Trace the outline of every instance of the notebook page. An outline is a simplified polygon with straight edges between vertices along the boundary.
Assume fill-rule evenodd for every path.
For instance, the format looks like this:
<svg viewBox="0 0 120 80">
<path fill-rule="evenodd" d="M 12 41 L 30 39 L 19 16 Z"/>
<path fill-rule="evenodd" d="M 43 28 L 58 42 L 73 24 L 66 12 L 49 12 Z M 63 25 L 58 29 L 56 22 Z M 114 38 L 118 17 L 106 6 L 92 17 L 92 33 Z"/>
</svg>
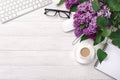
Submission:
<svg viewBox="0 0 120 80">
<path fill-rule="evenodd" d="M 99 62 L 98 65 L 96 67 L 97 69 L 105 73 L 118 80 L 120 80 L 120 49 L 117 47 L 111 44 L 108 44 L 105 50 L 105 53 L 106 51 L 108 55 L 107 58 L 100 64 Z"/>
</svg>

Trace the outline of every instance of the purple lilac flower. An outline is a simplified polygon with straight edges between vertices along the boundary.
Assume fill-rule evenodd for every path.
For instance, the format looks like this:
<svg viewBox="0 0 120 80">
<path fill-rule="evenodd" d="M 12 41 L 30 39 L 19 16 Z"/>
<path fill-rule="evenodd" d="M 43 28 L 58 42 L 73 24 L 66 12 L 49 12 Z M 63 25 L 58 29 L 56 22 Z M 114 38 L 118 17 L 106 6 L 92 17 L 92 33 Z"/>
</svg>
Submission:
<svg viewBox="0 0 120 80">
<path fill-rule="evenodd" d="M 77 11 L 74 15 L 74 27 L 80 27 L 81 24 L 84 24 L 89 22 L 92 18 L 92 16 L 96 14 L 95 11 L 94 11 L 90 8 L 91 4 L 90 2 L 85 2 L 83 3 L 79 5 L 78 4 Z"/>
<path fill-rule="evenodd" d="M 79 0 L 66 0 L 65 5 L 67 9 L 69 9 L 73 6 L 72 5 L 80 3 L 77 1 Z"/>
<path fill-rule="evenodd" d="M 80 27 L 81 24 L 84 24 L 86 19 L 85 18 L 85 14 L 81 14 L 81 15 L 78 14 L 74 14 L 77 16 L 78 15 L 78 17 L 74 18 L 74 27 Z"/>
<path fill-rule="evenodd" d="M 77 31 L 76 31 L 79 27 L 80 30 L 78 31 L 81 31 L 81 34 L 92 35 L 90 34 L 96 33 L 96 28 L 98 27 L 96 23 L 96 18 L 98 18 L 93 16 L 97 16 L 96 13 L 92 8 L 92 3 L 88 2 L 84 2 L 77 7 L 77 11 L 74 16 L 74 27 L 76 28 L 75 31 L 75 35 L 80 33 Z M 80 29 L 80 25 L 82 25 L 83 24 L 88 24 L 85 29 Z M 77 35 L 77 37 L 79 36 L 81 35 Z"/>
<path fill-rule="evenodd" d="M 96 21 L 97 17 L 93 17 L 91 21 L 85 29 L 83 29 L 83 34 L 88 35 L 95 34 L 97 31 L 98 27 Z"/>
<path fill-rule="evenodd" d="M 103 7 L 102 5 L 102 9 L 97 12 L 98 17 L 99 16 L 102 16 L 108 18 L 110 18 L 111 14 L 110 9 L 109 10 L 105 4 Z"/>
<path fill-rule="evenodd" d="M 99 27 L 96 22 L 97 21 L 97 17 L 99 16 L 103 16 L 104 17 L 109 18 L 111 13 L 110 12 L 110 11 L 107 7 L 107 6 L 102 3 L 102 1 L 99 2 L 101 9 L 98 11 L 94 11 L 92 7 L 92 0 L 88 1 L 90 2 L 84 2 L 78 5 L 76 13 L 74 15 L 74 22 L 73 22 L 75 29 L 74 34 L 75 32 L 76 37 L 78 37 L 82 35 L 80 34 L 84 34 L 88 36 L 89 38 L 94 39 L 96 38 L 96 34 L 99 29 Z M 80 26 L 84 24 L 86 24 L 85 28 L 81 29 Z"/>
<path fill-rule="evenodd" d="M 87 12 L 88 10 L 89 2 L 85 2 L 83 3 L 79 5 L 78 4 L 77 10 L 79 14 L 80 12 L 80 14 L 84 12 Z"/>
<path fill-rule="evenodd" d="M 74 16 L 74 27 L 80 27 L 81 24 L 85 24 L 90 22 L 92 18 L 93 15 L 89 12 L 87 12 L 82 14 L 76 13 Z"/>
<path fill-rule="evenodd" d="M 76 36 L 77 37 L 81 36 L 82 32 L 83 31 L 79 28 L 76 28 L 74 31 L 74 32 Z"/>
<path fill-rule="evenodd" d="M 89 38 L 95 40 L 96 38 L 96 34 L 95 34 L 88 35 Z"/>
</svg>

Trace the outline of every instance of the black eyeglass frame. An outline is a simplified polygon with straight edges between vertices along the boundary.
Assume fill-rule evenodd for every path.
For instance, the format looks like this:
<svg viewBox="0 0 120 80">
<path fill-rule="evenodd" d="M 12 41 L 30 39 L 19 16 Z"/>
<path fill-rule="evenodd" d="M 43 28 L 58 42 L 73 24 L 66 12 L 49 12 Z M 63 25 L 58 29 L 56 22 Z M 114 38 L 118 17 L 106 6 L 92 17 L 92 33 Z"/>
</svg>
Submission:
<svg viewBox="0 0 120 80">
<path fill-rule="evenodd" d="M 53 9 L 49 9 L 45 8 L 45 11 L 44 13 L 46 16 L 48 12 L 51 11 L 55 11 L 55 14 L 51 16 L 54 16 L 58 13 L 60 17 L 65 18 L 70 18 L 71 12 L 69 11 L 61 10 Z M 61 12 L 65 14 L 66 14 L 66 17 L 61 16 L 60 13 Z M 49 14 L 48 16 L 50 16 Z M 67 14 L 67 13 L 68 13 L 69 14 Z"/>
</svg>

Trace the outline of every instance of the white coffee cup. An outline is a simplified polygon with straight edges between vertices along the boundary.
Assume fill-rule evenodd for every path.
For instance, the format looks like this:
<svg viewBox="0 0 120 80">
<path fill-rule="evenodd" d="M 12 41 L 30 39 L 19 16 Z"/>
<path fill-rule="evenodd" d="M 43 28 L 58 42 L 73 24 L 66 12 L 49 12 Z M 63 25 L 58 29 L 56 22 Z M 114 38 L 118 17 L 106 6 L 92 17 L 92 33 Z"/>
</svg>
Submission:
<svg viewBox="0 0 120 80">
<path fill-rule="evenodd" d="M 88 64 L 92 62 L 94 60 L 95 56 L 95 52 L 94 48 L 91 44 L 87 43 L 79 43 L 77 44 L 76 44 L 73 50 L 74 52 L 74 54 L 76 61 L 82 64 Z"/>
</svg>

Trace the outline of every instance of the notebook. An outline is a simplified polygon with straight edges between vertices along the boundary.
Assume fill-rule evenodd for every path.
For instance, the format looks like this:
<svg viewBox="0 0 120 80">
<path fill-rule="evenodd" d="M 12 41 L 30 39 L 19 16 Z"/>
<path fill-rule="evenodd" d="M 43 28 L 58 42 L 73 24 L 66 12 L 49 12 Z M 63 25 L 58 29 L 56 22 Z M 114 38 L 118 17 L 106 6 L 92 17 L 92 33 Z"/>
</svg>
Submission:
<svg viewBox="0 0 120 80">
<path fill-rule="evenodd" d="M 120 80 L 120 49 L 112 44 L 110 43 L 109 43 L 104 50 L 105 50 L 105 53 L 106 51 L 108 55 L 107 57 L 101 64 L 97 61 L 96 65 L 95 63 L 95 68 L 100 71 L 110 76 L 115 79 Z"/>
</svg>

